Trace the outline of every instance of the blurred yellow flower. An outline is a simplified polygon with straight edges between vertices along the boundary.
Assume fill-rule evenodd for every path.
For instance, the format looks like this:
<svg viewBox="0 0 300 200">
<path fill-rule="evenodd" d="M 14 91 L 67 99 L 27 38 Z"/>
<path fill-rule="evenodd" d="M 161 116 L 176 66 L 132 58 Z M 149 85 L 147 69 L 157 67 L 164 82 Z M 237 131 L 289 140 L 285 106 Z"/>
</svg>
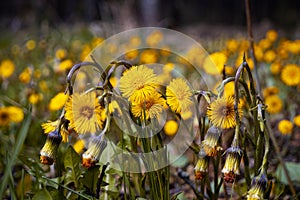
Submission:
<svg viewBox="0 0 300 200">
<path fill-rule="evenodd" d="M 139 53 L 138 50 L 134 50 L 127 52 L 125 55 L 125 59 L 127 60 L 131 60 L 136 59 Z"/>
<path fill-rule="evenodd" d="M 268 87 L 264 89 L 263 90 L 263 97 L 266 98 L 270 96 L 275 95 L 279 93 L 279 89 L 277 87 L 273 86 L 269 87 Z"/>
<path fill-rule="evenodd" d="M 93 39 L 91 44 L 93 49 L 94 48 L 96 47 L 104 41 L 104 38 L 100 37 L 97 37 L 93 38 Z"/>
<path fill-rule="evenodd" d="M 146 43 L 150 46 L 155 46 L 161 42 L 163 38 L 163 33 L 160 31 L 153 31 L 146 39 Z"/>
<path fill-rule="evenodd" d="M 72 68 L 73 64 L 73 62 L 69 59 L 65 59 L 67 60 L 62 61 L 59 63 L 58 72 L 63 72 L 71 68 Z"/>
<path fill-rule="evenodd" d="M 82 51 L 80 56 L 80 60 L 83 61 L 86 59 L 87 59 L 88 55 L 91 53 L 92 49 L 92 48 L 87 44 L 83 46 Z"/>
<path fill-rule="evenodd" d="M 158 92 L 154 91 L 151 95 L 144 99 L 144 101 L 132 102 L 131 110 L 133 115 L 136 117 L 138 117 L 142 120 L 146 120 L 156 118 L 160 117 L 159 116 L 163 111 L 166 106 L 166 103 L 164 98 Z"/>
<path fill-rule="evenodd" d="M 171 136 L 175 135 L 177 132 L 179 126 L 177 122 L 174 120 L 169 120 L 165 123 L 164 127 L 164 131 L 166 135 Z"/>
<path fill-rule="evenodd" d="M 28 40 L 25 45 L 26 47 L 29 51 L 34 50 L 36 46 L 36 42 L 33 40 Z"/>
<path fill-rule="evenodd" d="M 278 113 L 282 110 L 283 104 L 281 99 L 276 95 L 274 95 L 266 97 L 265 102 L 265 103 L 267 106 L 267 111 L 272 114 L 274 114 Z"/>
<path fill-rule="evenodd" d="M 299 84 L 300 82 L 300 67 L 298 65 L 294 64 L 289 64 L 285 65 L 281 73 L 281 79 L 286 85 L 291 86 L 295 86 Z"/>
<path fill-rule="evenodd" d="M 258 62 L 259 61 L 263 61 L 264 55 L 264 53 L 261 47 L 257 45 L 254 46 L 255 52 L 255 56 Z"/>
<path fill-rule="evenodd" d="M 293 121 L 296 126 L 300 127 L 300 115 L 298 115 L 294 117 Z"/>
<path fill-rule="evenodd" d="M 65 104 L 68 98 L 68 95 L 67 95 L 62 92 L 60 92 L 51 99 L 49 104 L 48 106 L 50 111 L 56 111 L 61 109 Z"/>
<path fill-rule="evenodd" d="M 48 92 L 49 90 L 49 88 L 46 81 L 45 80 L 41 80 L 39 83 L 39 88 L 40 88 L 42 92 Z"/>
<path fill-rule="evenodd" d="M 0 76 L 4 79 L 9 78 L 13 73 L 15 69 L 15 65 L 14 64 L 11 60 L 7 59 L 6 59 L 2 61 L 0 65 Z"/>
<path fill-rule="evenodd" d="M 238 42 L 236 41 L 238 40 L 232 39 L 226 41 L 226 46 L 229 51 L 229 52 L 233 53 L 236 52 L 239 46 Z"/>
<path fill-rule="evenodd" d="M 188 85 L 186 81 L 182 78 L 176 78 L 175 80 L 174 78 L 166 88 L 166 92 L 167 104 L 170 106 L 171 110 L 177 113 L 187 112 L 191 106 L 192 104 L 192 93 L 191 89 Z"/>
<path fill-rule="evenodd" d="M 268 63 L 269 63 L 273 62 L 276 58 L 277 55 L 276 54 L 274 50 L 267 50 L 264 55 L 264 60 Z"/>
<path fill-rule="evenodd" d="M 29 67 L 28 67 L 24 69 L 19 76 L 19 79 L 22 83 L 27 84 L 30 82 L 32 73 L 32 69 Z"/>
<path fill-rule="evenodd" d="M 148 50 L 143 50 L 145 51 L 141 52 L 140 57 L 140 63 L 144 64 L 155 63 L 156 63 L 158 59 L 158 55 L 157 51 L 156 51 L 152 49 L 146 49 Z"/>
<path fill-rule="evenodd" d="M 58 49 L 57 49 L 55 53 L 55 57 L 59 60 L 64 60 L 62 59 L 66 58 L 67 54 L 67 51 L 64 49 L 60 48 Z"/>
<path fill-rule="evenodd" d="M 137 47 L 141 44 L 141 40 L 140 37 L 136 36 L 134 36 L 130 38 L 129 42 L 129 46 L 133 47 Z"/>
<path fill-rule="evenodd" d="M 66 111 L 65 118 L 70 121 L 69 126 L 70 128 L 74 128 L 75 131 L 80 134 L 96 133 L 98 131 L 102 128 L 103 122 L 105 119 L 105 111 L 101 106 L 99 103 L 95 92 L 91 92 L 86 94 L 82 94 L 74 93 L 73 95 L 69 97 L 68 101 L 66 103 L 65 109 Z"/>
<path fill-rule="evenodd" d="M 274 75 L 276 75 L 280 73 L 281 69 L 281 64 L 279 62 L 275 62 L 271 64 L 270 67 L 270 72 Z"/>
<path fill-rule="evenodd" d="M 214 126 L 219 127 L 223 129 L 226 129 L 235 127 L 236 123 L 235 119 L 234 102 L 234 97 L 230 97 L 226 98 L 227 97 L 221 97 L 213 102 L 208 106 L 207 115 L 210 120 Z M 238 112 L 240 116 L 242 115 L 242 111 L 240 106 L 239 105 Z"/>
<path fill-rule="evenodd" d="M 300 51 L 299 41 L 288 41 L 286 44 L 286 46 L 287 50 L 293 54 L 298 54 Z"/>
<path fill-rule="evenodd" d="M 277 40 L 278 34 L 275 30 L 269 30 L 268 32 L 267 30 L 266 37 L 269 41 L 273 42 Z"/>
<path fill-rule="evenodd" d="M 292 133 L 293 127 L 292 121 L 291 123 L 289 120 L 281 120 L 278 125 L 278 129 L 280 133 L 284 135 L 288 135 Z"/>
<path fill-rule="evenodd" d="M 28 98 L 29 103 L 32 104 L 37 104 L 42 98 L 41 94 L 40 94 L 35 93 L 31 94 Z"/>
<path fill-rule="evenodd" d="M 209 55 L 209 56 L 205 58 L 203 66 L 205 71 L 209 74 L 214 75 L 216 75 L 221 74 L 225 64 L 226 64 L 227 60 L 227 58 L 225 54 L 220 52 L 216 52 Z"/>
<path fill-rule="evenodd" d="M 244 54 L 243 52 L 240 52 L 239 55 L 236 60 L 235 66 L 238 67 L 242 64 L 243 60 Z M 252 59 L 247 57 L 246 55 L 246 60 L 250 69 L 253 70 L 254 68 L 254 63 Z"/>
<path fill-rule="evenodd" d="M 270 40 L 266 39 L 261 39 L 258 44 L 263 50 L 269 49 L 272 45 L 272 42 Z"/>
<path fill-rule="evenodd" d="M 114 76 L 110 78 L 109 81 L 112 86 L 112 87 L 116 87 L 118 83 L 118 78 L 117 78 Z"/>
<path fill-rule="evenodd" d="M 153 71 L 153 70 L 143 65 L 139 65 L 141 66 L 134 66 L 124 72 L 122 77 L 121 77 L 119 82 L 120 92 L 121 90 L 123 96 L 127 98 L 129 98 L 130 101 L 138 103 L 138 102 L 142 102 L 154 93 L 157 87 L 157 80 L 156 75 Z"/>
<path fill-rule="evenodd" d="M 7 107 L 0 107 L 0 126 L 4 126 L 9 124 L 11 122 L 19 123 L 20 122 L 24 119 L 24 114 L 22 109 L 18 107 L 14 106 L 9 106 Z"/>
<path fill-rule="evenodd" d="M 232 82 L 228 82 L 224 87 L 224 96 L 227 98 L 234 96 L 235 91 L 234 90 L 235 85 L 234 87 L 234 81 L 230 81 Z"/>
</svg>

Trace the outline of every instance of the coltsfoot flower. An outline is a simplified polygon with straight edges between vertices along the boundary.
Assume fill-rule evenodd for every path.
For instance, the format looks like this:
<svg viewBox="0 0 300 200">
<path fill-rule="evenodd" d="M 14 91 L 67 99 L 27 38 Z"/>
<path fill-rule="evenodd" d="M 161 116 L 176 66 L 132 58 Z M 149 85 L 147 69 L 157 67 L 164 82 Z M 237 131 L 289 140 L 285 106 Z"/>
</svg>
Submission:
<svg viewBox="0 0 300 200">
<path fill-rule="evenodd" d="M 55 159 L 58 147 L 62 140 L 62 137 L 57 130 L 50 132 L 47 136 L 46 142 L 40 152 L 40 160 L 42 164 L 52 165 Z"/>
<path fill-rule="evenodd" d="M 238 146 L 236 147 L 231 147 L 226 150 L 227 157 L 226 158 L 225 164 L 222 170 L 222 172 L 224 176 L 224 181 L 228 183 L 232 183 L 235 181 L 236 175 L 238 175 L 240 174 L 240 170 L 239 169 L 242 156 L 242 151 Z"/>
<path fill-rule="evenodd" d="M 264 194 L 267 188 L 267 180 L 266 175 L 263 174 L 257 177 L 254 177 L 252 181 L 252 185 L 248 192 L 247 193 L 247 200 L 259 200 L 264 199 Z"/>
<path fill-rule="evenodd" d="M 213 156 L 217 155 L 217 154 L 222 148 L 219 143 L 221 142 L 219 141 L 221 133 L 219 129 L 214 126 L 213 126 L 209 128 L 202 143 L 202 147 L 205 152 L 207 156 Z"/>
</svg>

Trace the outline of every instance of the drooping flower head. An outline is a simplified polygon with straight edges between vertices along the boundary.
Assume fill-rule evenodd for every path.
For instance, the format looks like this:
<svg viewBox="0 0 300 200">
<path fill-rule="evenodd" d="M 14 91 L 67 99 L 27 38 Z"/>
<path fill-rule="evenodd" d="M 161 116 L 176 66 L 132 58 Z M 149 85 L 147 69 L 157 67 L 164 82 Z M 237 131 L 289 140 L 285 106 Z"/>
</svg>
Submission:
<svg viewBox="0 0 300 200">
<path fill-rule="evenodd" d="M 69 127 L 74 129 L 76 132 L 80 134 L 95 133 L 101 129 L 103 124 L 103 122 L 105 119 L 105 111 L 100 105 L 96 96 L 95 92 L 91 92 L 89 93 L 83 94 L 75 93 L 71 96 L 70 97 L 67 102 L 65 108 L 66 111 L 65 118 L 70 121 L 69 126 Z"/>
<path fill-rule="evenodd" d="M 177 79 L 173 79 L 166 89 L 167 103 L 174 112 L 179 113 L 183 112 L 187 112 L 192 104 L 192 99 L 191 101 L 192 93 L 192 92 L 190 88 L 187 84 L 185 80 L 182 78 L 175 78 Z"/>
<path fill-rule="evenodd" d="M 59 134 L 57 130 L 50 132 L 47 136 L 47 138 L 45 143 L 43 147 L 40 152 L 40 160 L 42 164 L 52 165 L 55 159 L 58 147 L 62 139 L 61 135 Z"/>
<path fill-rule="evenodd" d="M 221 131 L 217 128 L 214 126 L 213 126 L 209 128 L 202 143 L 202 147 L 204 150 L 207 156 L 213 156 L 217 155 L 217 154 L 222 148 L 220 145 L 220 141 Z"/>
<path fill-rule="evenodd" d="M 254 177 L 252 181 L 252 185 L 248 192 L 247 193 L 247 200 L 257 200 L 264 199 L 264 194 L 267 188 L 267 180 L 266 175 L 262 174 L 257 177 Z"/>
<path fill-rule="evenodd" d="M 139 65 L 141 66 L 134 66 L 124 72 L 119 82 L 120 91 L 121 91 L 123 96 L 127 98 L 132 102 L 142 102 L 150 96 L 151 96 L 154 91 L 156 90 L 157 86 L 157 82 L 156 75 L 153 71 L 153 70 L 143 65 Z"/>
<path fill-rule="evenodd" d="M 234 98 L 232 97 L 224 98 L 226 97 L 221 97 L 210 104 L 208 108 L 207 115 L 210 120 L 214 126 L 224 129 L 233 128 L 236 124 L 235 117 L 234 102 Z M 241 108 L 239 105 L 238 111 L 241 117 L 242 112 Z"/>
<path fill-rule="evenodd" d="M 232 146 L 226 150 L 227 157 L 226 158 L 225 164 L 222 170 L 222 172 L 224 175 L 224 181 L 228 183 L 232 183 L 235 181 L 236 175 L 238 175 L 240 174 L 240 170 L 239 169 L 242 156 L 242 150 L 237 146 L 238 147 L 234 147 Z"/>
<path fill-rule="evenodd" d="M 209 159 L 209 158 L 206 154 L 203 148 L 201 148 L 199 153 L 198 156 L 199 156 L 198 160 L 194 169 L 195 175 L 195 179 L 199 181 L 203 180 L 205 177 L 208 171 Z"/>
</svg>

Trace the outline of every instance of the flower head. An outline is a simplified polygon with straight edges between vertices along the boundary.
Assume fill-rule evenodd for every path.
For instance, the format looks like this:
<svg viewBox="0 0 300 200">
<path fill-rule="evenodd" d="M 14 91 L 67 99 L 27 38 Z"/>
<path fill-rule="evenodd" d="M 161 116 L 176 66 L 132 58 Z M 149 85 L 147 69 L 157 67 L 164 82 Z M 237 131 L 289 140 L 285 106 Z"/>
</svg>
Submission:
<svg viewBox="0 0 300 200">
<path fill-rule="evenodd" d="M 18 107 L 13 106 L 9 106 L 7 107 L 0 107 L 0 126 L 4 126 L 7 125 L 12 122 L 18 123 L 22 121 L 24 118 L 24 114 L 22 109 Z"/>
<path fill-rule="evenodd" d="M 95 133 L 102 128 L 103 121 L 105 120 L 105 111 L 100 105 L 96 96 L 95 92 L 90 92 L 90 93 L 79 95 L 81 94 L 75 93 L 71 96 L 70 97 L 67 102 L 65 108 L 66 111 L 65 118 L 70 121 L 69 127 L 74 128 L 75 131 L 80 134 Z"/>
<path fill-rule="evenodd" d="M 226 150 L 227 157 L 226 158 L 225 164 L 222 170 L 222 172 L 224 175 L 224 181 L 229 183 L 233 183 L 236 177 L 236 175 L 239 175 L 240 173 L 239 168 L 242 156 L 242 150 L 238 147 L 232 146 Z"/>
<path fill-rule="evenodd" d="M 263 174 L 258 177 L 254 177 L 252 181 L 252 185 L 251 187 L 247 193 L 247 200 L 257 200 L 264 199 L 264 194 L 267 188 L 267 179 L 265 175 Z"/>
<path fill-rule="evenodd" d="M 91 141 L 87 150 L 82 156 L 82 165 L 87 168 L 89 168 L 95 165 L 99 160 L 101 155 L 107 144 L 106 140 L 104 139 L 104 135 L 102 134 L 98 135 L 100 136 L 95 136 Z"/>
<path fill-rule="evenodd" d="M 221 52 L 216 52 L 212 54 L 210 54 L 204 61 L 204 65 L 203 63 L 204 69 L 208 74 L 214 75 L 217 75 L 221 73 L 227 61 L 227 58 L 225 54 Z"/>
<path fill-rule="evenodd" d="M 195 179 L 200 181 L 203 180 L 208 171 L 209 159 L 208 155 L 207 157 L 205 152 L 202 148 L 199 153 L 199 157 L 195 167 L 194 169 L 195 175 Z"/>
<path fill-rule="evenodd" d="M 281 120 L 278 125 L 278 129 L 280 133 L 284 135 L 288 135 L 292 133 L 293 127 L 293 123 L 288 120 Z"/>
<path fill-rule="evenodd" d="M 55 159 L 57 149 L 62 139 L 61 135 L 59 134 L 57 130 L 50 132 L 47 136 L 47 138 L 45 143 L 43 147 L 40 152 L 40 160 L 42 164 L 52 165 Z"/>
<path fill-rule="evenodd" d="M 293 121 L 296 126 L 300 127 L 300 115 L 298 115 L 294 117 Z"/>
<path fill-rule="evenodd" d="M 166 122 L 164 126 L 164 131 L 166 135 L 171 136 L 175 135 L 177 133 L 179 125 L 178 124 L 175 120 L 170 120 Z"/>
<path fill-rule="evenodd" d="M 235 117 L 234 102 L 234 98 L 232 97 L 224 98 L 226 97 L 221 97 L 210 104 L 208 108 L 207 115 L 210 120 L 214 126 L 219 127 L 223 129 L 233 128 L 236 124 Z M 238 109 L 240 116 L 242 112 L 240 105 Z"/>
<path fill-rule="evenodd" d="M 153 71 L 153 70 L 143 65 L 139 65 L 141 66 L 134 66 L 124 72 L 119 82 L 120 91 L 121 91 L 123 96 L 127 98 L 129 98 L 130 101 L 135 102 L 142 102 L 150 96 L 151 96 L 154 91 L 156 90 L 157 86 L 157 82 L 156 75 Z"/>
<path fill-rule="evenodd" d="M 3 60 L 0 65 L 0 77 L 2 77 L 4 79 L 9 78 L 13 73 L 15 69 L 15 65 L 14 64 L 11 60 L 7 59 L 5 60 Z"/>
<path fill-rule="evenodd" d="M 269 87 L 268 87 L 263 90 L 263 94 L 264 98 L 267 98 L 268 96 L 275 95 L 279 93 L 279 89 L 277 87 L 273 86 Z"/>
<path fill-rule="evenodd" d="M 161 94 L 155 91 L 153 91 L 152 95 L 144 99 L 144 102 L 140 101 L 136 102 L 132 102 L 131 109 L 132 114 L 136 117 L 138 117 L 142 120 L 146 119 L 146 120 L 155 118 L 159 116 L 162 112 L 166 106 L 165 100 L 161 95 Z"/>
<path fill-rule="evenodd" d="M 272 114 L 274 114 L 278 113 L 282 110 L 283 104 L 281 99 L 276 95 L 272 95 L 270 96 L 265 99 L 265 103 L 267 106 L 267 111 Z"/>
<path fill-rule="evenodd" d="M 214 126 L 213 126 L 209 128 L 202 143 L 202 147 L 204 150 L 207 156 L 213 156 L 217 155 L 218 151 L 222 150 L 222 148 L 220 145 L 220 140 L 221 133 L 219 129 Z"/>
<path fill-rule="evenodd" d="M 68 98 L 68 96 L 62 92 L 59 93 L 53 97 L 50 101 L 49 106 L 48 106 L 50 111 L 56 111 L 61 109 L 65 104 Z"/>
<path fill-rule="evenodd" d="M 179 113 L 188 111 L 188 110 L 192 104 L 192 99 L 191 101 L 192 93 L 192 92 L 190 88 L 187 84 L 185 80 L 181 78 L 175 78 L 177 79 L 173 79 L 166 89 L 167 103 L 174 112 Z"/>
<path fill-rule="evenodd" d="M 281 73 L 281 79 L 286 85 L 291 86 L 295 86 L 299 84 L 300 82 L 300 67 L 298 65 L 294 64 L 287 64 L 283 69 Z"/>
</svg>

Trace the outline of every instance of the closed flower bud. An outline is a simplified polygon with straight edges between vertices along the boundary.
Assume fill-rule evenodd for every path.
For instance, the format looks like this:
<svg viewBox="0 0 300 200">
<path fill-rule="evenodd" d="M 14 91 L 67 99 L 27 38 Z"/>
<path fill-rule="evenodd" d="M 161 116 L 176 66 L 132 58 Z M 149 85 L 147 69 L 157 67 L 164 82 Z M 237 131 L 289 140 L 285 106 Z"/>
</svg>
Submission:
<svg viewBox="0 0 300 200">
<path fill-rule="evenodd" d="M 195 173 L 195 179 L 197 180 L 201 180 L 199 181 L 203 180 L 208 171 L 209 159 L 208 155 L 207 157 L 205 152 L 202 148 L 199 153 L 199 158 L 194 169 Z"/>
<path fill-rule="evenodd" d="M 104 138 L 104 134 L 100 134 L 99 136 L 94 137 L 91 141 L 87 150 L 82 156 L 82 165 L 87 168 L 89 168 L 93 166 L 98 162 L 101 155 L 107 144 L 106 140 Z"/>
<path fill-rule="evenodd" d="M 247 200 L 257 200 L 264 199 L 264 194 L 267 188 L 267 179 L 265 174 L 263 174 L 258 177 L 254 177 L 252 181 L 252 185 L 248 192 L 247 193 Z"/>
<path fill-rule="evenodd" d="M 228 183 L 232 183 L 235 181 L 236 175 L 239 175 L 240 173 L 239 169 L 242 156 L 242 151 L 238 146 L 236 147 L 231 147 L 226 150 L 227 157 L 226 158 L 225 164 L 222 170 L 222 172 L 224 175 L 224 181 Z"/>
<path fill-rule="evenodd" d="M 40 152 L 40 160 L 42 164 L 52 165 L 53 163 L 54 162 L 58 147 L 62 140 L 62 136 L 59 134 L 58 130 L 53 130 L 55 131 L 50 132 L 47 136 L 46 142 Z"/>
<path fill-rule="evenodd" d="M 209 128 L 202 143 L 202 146 L 207 156 L 213 156 L 217 155 L 218 151 L 222 150 L 222 147 L 220 146 L 219 145 L 220 142 L 219 141 L 221 133 L 219 129 L 214 126 L 213 126 Z"/>
</svg>

